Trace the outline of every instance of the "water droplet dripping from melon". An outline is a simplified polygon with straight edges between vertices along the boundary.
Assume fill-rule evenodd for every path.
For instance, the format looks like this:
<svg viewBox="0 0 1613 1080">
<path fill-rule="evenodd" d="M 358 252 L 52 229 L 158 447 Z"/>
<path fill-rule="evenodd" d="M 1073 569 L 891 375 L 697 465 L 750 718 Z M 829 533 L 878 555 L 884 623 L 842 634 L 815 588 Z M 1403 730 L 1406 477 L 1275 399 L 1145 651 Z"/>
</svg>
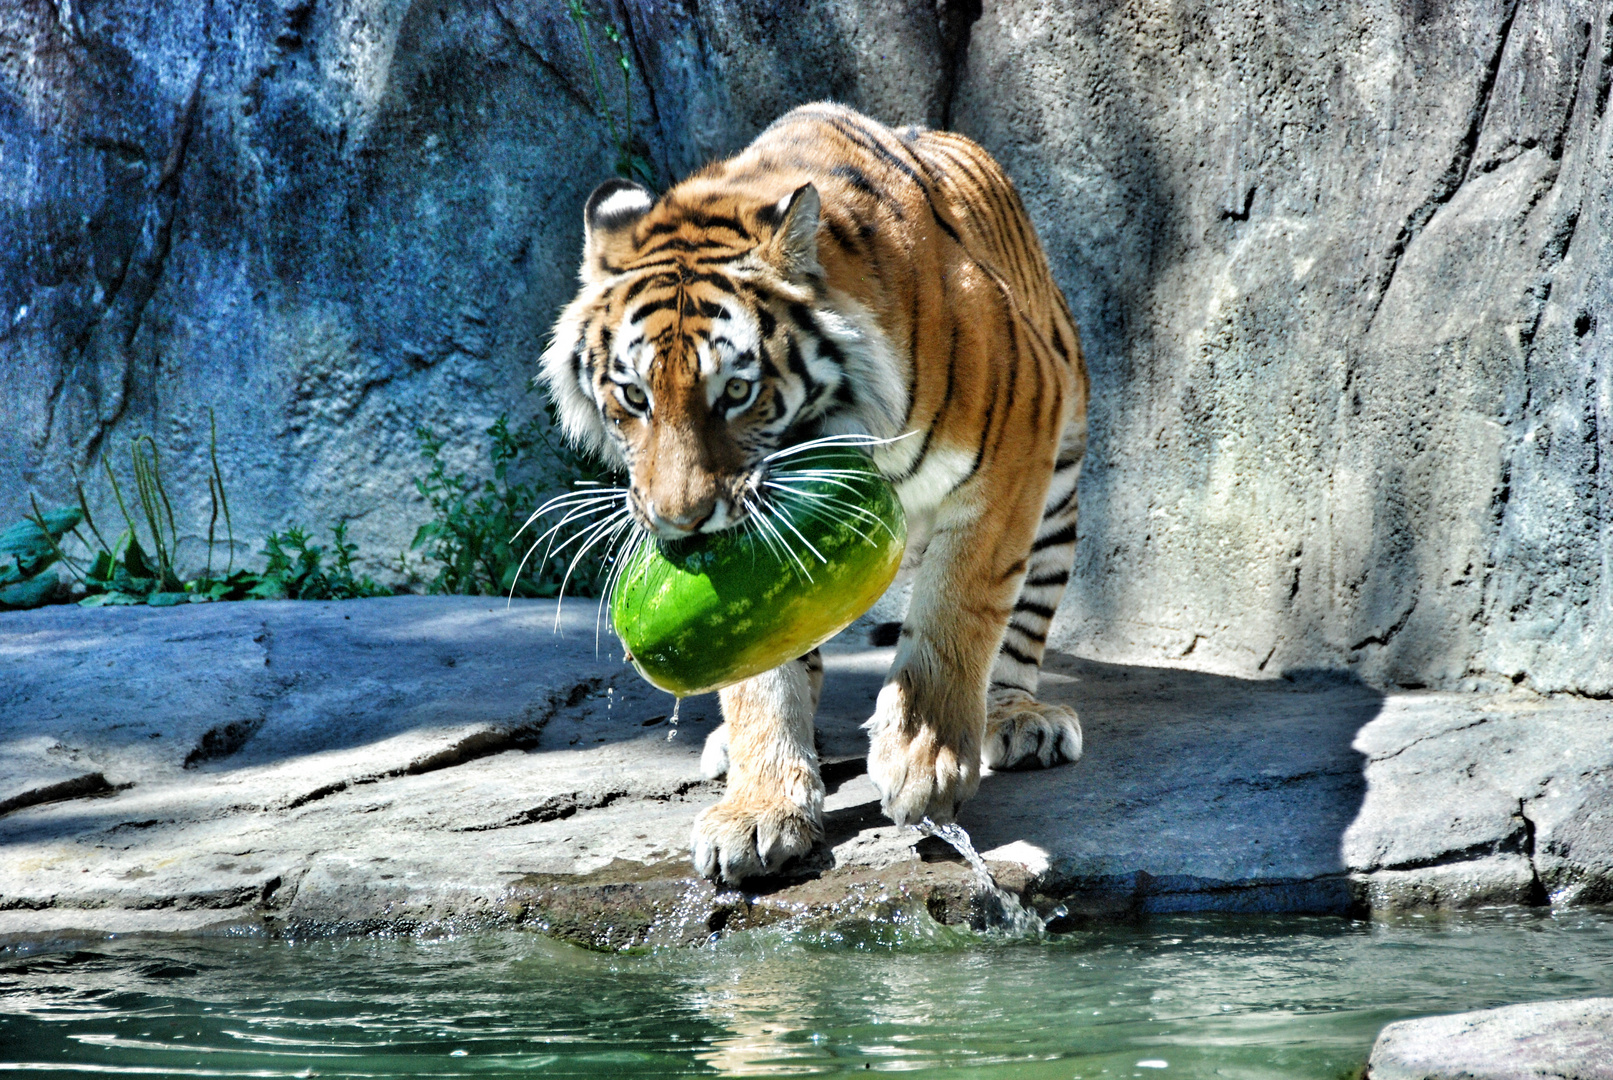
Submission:
<svg viewBox="0 0 1613 1080">
<path fill-rule="evenodd" d="M 677 736 L 678 730 L 679 714 L 681 707 L 681 703 L 683 699 L 681 695 L 675 695 L 675 702 L 673 710 L 669 719 L 669 729 L 666 741 L 670 742 Z"/>
</svg>

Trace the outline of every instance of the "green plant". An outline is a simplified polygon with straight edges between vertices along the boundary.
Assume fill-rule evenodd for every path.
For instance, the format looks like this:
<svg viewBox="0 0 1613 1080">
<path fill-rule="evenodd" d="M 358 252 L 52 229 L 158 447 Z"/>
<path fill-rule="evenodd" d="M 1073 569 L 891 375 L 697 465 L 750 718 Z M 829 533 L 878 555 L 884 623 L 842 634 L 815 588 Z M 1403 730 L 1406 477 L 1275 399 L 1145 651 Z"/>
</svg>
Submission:
<svg viewBox="0 0 1613 1080">
<path fill-rule="evenodd" d="M 0 610 L 30 608 L 40 606 L 55 598 L 60 591 L 60 580 L 54 569 L 55 563 L 66 558 L 60 546 L 63 537 L 83 520 L 78 508 L 64 508 L 44 514 L 35 502 L 33 515 L 0 533 Z"/>
<path fill-rule="evenodd" d="M 581 0 L 567 0 L 567 12 L 579 35 L 589 70 L 600 119 L 605 123 L 617 152 L 615 170 L 619 176 L 641 183 L 653 189 L 657 186 L 653 166 L 647 158 L 637 152 L 632 133 L 632 68 L 621 31 L 613 24 L 593 17 Z M 623 77 L 624 118 L 620 128 L 616 123 L 614 110 L 608 104 L 588 26 L 590 21 L 599 21 L 603 36 L 616 50 L 616 63 Z"/>
<path fill-rule="evenodd" d="M 429 474 L 415 484 L 437 516 L 418 529 L 410 550 L 424 549 L 427 559 L 439 567 L 426 586 L 431 593 L 549 597 L 558 596 L 577 546 L 552 556 L 536 540 L 543 528 L 524 528 L 531 513 L 540 505 L 544 488 L 521 477 L 533 475 L 540 466 L 540 446 L 545 453 L 553 487 L 569 488 L 579 484 L 610 483 L 611 477 L 565 445 L 552 439 L 553 417 L 535 418 L 514 428 L 502 413 L 486 431 L 490 439 L 491 478 L 478 481 L 464 472 L 450 472 L 441 455 L 447 441 L 423 426 L 416 431 L 422 457 L 431 464 Z M 593 595 L 604 555 L 597 549 L 580 556 L 565 591 L 575 595 Z"/>
<path fill-rule="evenodd" d="M 268 561 L 265 568 L 247 594 L 254 599 L 338 600 L 391 595 L 391 591 L 367 576 L 355 576 L 351 562 L 358 545 L 349 542 L 346 535 L 347 523 L 343 520 L 332 527 L 334 565 L 328 568 L 324 564 L 325 548 L 311 544 L 309 535 L 296 525 L 282 533 L 269 533 L 262 552 Z"/>
<path fill-rule="evenodd" d="M 131 441 L 130 456 L 136 494 L 149 539 L 149 549 L 142 543 L 136 517 L 131 513 L 110 462 L 103 456 L 102 464 L 126 527 L 115 543 L 108 546 L 94 523 L 81 482 L 76 486 L 84 520 L 99 543 L 98 549 L 79 538 L 95 554 L 88 570 L 81 572 L 69 561 L 69 568 L 77 572 L 88 594 L 81 603 L 87 606 L 134 604 L 166 606 L 189 601 L 192 596 L 174 569 L 173 557 L 178 541 L 177 528 L 161 474 L 160 458 L 154 441 L 148 436 L 140 436 Z"/>
<path fill-rule="evenodd" d="M 83 606 L 134 605 L 168 606 L 180 603 L 268 598 L 339 599 L 386 595 L 392 591 L 353 571 L 352 560 L 358 546 L 348 540 L 345 520 L 332 527 L 333 548 L 311 545 L 309 535 L 297 526 L 265 538 L 265 570 L 235 569 L 233 524 L 217 455 L 216 423 L 210 409 L 210 516 L 207 531 L 207 557 L 203 573 L 184 581 L 175 566 L 178 532 L 155 441 L 139 435 L 129 444 L 135 513 L 107 457 L 101 463 L 126 528 L 109 544 L 91 514 L 82 480 L 76 484 L 79 506 L 43 513 L 35 502 L 31 517 L 0 534 L 0 608 L 36 607 L 64 596 L 55 566 L 64 566 L 84 590 Z M 226 527 L 228 556 L 222 575 L 214 576 L 214 552 L 221 513 Z M 75 561 L 62 547 L 68 534 L 83 546 L 89 558 Z M 334 564 L 324 563 L 328 551 Z"/>
</svg>

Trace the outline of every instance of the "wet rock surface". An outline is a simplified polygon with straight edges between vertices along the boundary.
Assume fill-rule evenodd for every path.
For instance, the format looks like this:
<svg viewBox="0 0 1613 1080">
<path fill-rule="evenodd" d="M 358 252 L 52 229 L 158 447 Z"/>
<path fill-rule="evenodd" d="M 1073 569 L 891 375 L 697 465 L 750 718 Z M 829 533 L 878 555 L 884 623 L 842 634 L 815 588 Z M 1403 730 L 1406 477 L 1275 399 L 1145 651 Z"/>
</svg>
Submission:
<svg viewBox="0 0 1613 1080">
<path fill-rule="evenodd" d="M 827 787 L 827 847 L 785 877 L 724 890 L 690 876 L 687 847 L 693 818 L 723 790 L 698 774 L 699 749 L 717 721 L 715 696 L 685 700 L 674 728 L 671 698 L 647 686 L 596 631 L 593 607 L 568 601 L 558 622 L 552 602 L 412 597 L 335 603 L 250 602 L 161 609 L 55 609 L 0 615 L 0 758 L 6 762 L 0 823 L 0 935 L 195 929 L 243 924 L 296 933 L 519 924 L 599 947 L 698 942 L 712 934 L 783 922 L 818 926 L 923 911 L 946 923 L 974 918 L 970 872 L 946 846 L 889 825 L 862 767 L 864 721 L 891 656 L 853 629 L 826 649 L 828 683 L 818 725 Z M 1088 754 L 1072 767 L 988 776 L 960 818 L 1001 882 L 1047 914 L 1062 904 L 1064 920 L 1158 911 L 1346 911 L 1507 903 L 1589 904 L 1613 897 L 1613 713 L 1603 701 L 1421 692 L 1383 694 L 1352 681 L 1322 678 L 1252 681 L 1189 671 L 1105 664 L 1052 653 L 1043 693 L 1080 709 Z"/>
<path fill-rule="evenodd" d="M 1613 1077 L 1613 998 L 1590 998 L 1543 1002 L 1399 1022 L 1388 1025 L 1377 1038 L 1368 1067 L 1368 1080 L 1606 1080 Z"/>
</svg>

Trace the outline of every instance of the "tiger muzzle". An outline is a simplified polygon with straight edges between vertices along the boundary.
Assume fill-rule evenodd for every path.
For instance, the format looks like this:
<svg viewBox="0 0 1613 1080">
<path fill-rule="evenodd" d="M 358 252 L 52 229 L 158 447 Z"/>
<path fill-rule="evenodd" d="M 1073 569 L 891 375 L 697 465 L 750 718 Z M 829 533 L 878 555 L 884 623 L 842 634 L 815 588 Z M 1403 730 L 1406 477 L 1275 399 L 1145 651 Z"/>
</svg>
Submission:
<svg viewBox="0 0 1613 1080">
<path fill-rule="evenodd" d="M 686 503 L 681 506 L 674 502 L 670 509 L 664 509 L 652 499 L 643 500 L 644 513 L 652 528 L 664 538 L 675 539 L 695 533 L 714 516 L 717 506 L 717 500 L 714 496 L 692 503 Z"/>
</svg>

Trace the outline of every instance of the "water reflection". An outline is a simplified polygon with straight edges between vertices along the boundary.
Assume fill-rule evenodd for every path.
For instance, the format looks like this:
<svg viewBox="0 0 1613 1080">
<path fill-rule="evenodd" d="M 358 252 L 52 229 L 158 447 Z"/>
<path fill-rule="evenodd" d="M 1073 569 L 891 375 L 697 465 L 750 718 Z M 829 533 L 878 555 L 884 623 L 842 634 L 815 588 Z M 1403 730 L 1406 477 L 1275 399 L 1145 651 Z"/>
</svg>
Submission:
<svg viewBox="0 0 1613 1080">
<path fill-rule="evenodd" d="M 1393 1018 L 1527 1000 L 1613 993 L 1613 918 L 1604 912 L 1528 913 L 1362 924 L 1330 919 L 1175 918 L 1090 929 L 1041 944 L 989 944 L 917 917 L 900 924 L 849 921 L 829 932 L 740 934 L 713 947 L 628 956 L 590 953 L 517 933 L 452 938 L 315 941 L 128 939 L 24 955 L 0 950 L 0 1071 L 121 1072 L 208 1076 L 481 1076 L 539 1072 L 547 1076 L 801 1075 L 848 1071 L 966 1071 L 978 1077 L 1219 1076 L 1331 1080 L 1362 1062 L 1379 1026 Z"/>
</svg>

